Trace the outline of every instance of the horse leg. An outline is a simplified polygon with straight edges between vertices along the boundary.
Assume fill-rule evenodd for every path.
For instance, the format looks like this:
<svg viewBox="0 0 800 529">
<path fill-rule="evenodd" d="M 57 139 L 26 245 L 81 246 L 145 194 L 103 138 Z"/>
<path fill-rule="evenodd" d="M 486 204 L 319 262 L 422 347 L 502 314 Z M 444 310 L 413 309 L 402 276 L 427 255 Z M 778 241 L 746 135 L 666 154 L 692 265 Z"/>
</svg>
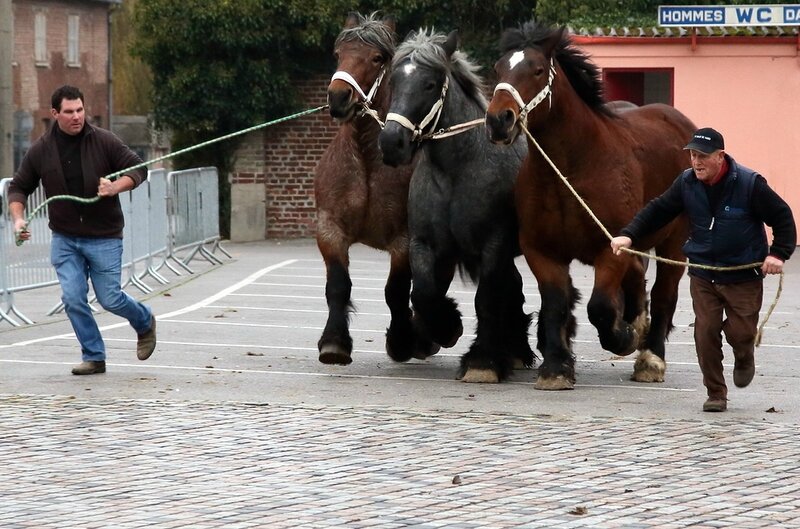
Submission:
<svg viewBox="0 0 800 529">
<path fill-rule="evenodd" d="M 404 362 L 412 358 L 424 359 L 438 352 L 439 346 L 433 343 L 418 323 L 414 321 L 409 304 L 411 281 L 411 271 L 408 252 L 407 250 L 391 253 L 391 260 L 390 271 L 385 288 L 385 298 L 391 314 L 391 321 L 386 334 L 386 352 L 395 361 Z"/>
<path fill-rule="evenodd" d="M 414 310 L 414 319 L 434 342 L 446 348 L 453 347 L 463 333 L 461 314 L 454 299 L 450 298 L 446 294 L 455 273 L 456 265 L 454 261 L 450 260 L 436 259 L 430 247 L 418 243 L 411 255 L 413 282 L 411 299 Z"/>
<path fill-rule="evenodd" d="M 606 250 L 594 261 L 595 273 L 595 282 L 593 292 L 587 307 L 588 318 L 597 330 L 601 346 L 615 354 L 625 356 L 631 354 L 639 345 L 641 338 L 645 336 L 648 322 L 647 317 L 643 267 L 640 262 L 633 258 L 620 259 L 612 254 L 610 250 Z M 625 307 L 626 303 L 632 303 L 633 307 Z M 627 314 L 628 322 L 622 315 Z"/>
<path fill-rule="evenodd" d="M 573 313 L 575 305 L 580 297 L 572 282 L 567 265 L 553 261 L 543 254 L 525 251 L 525 256 L 529 266 L 537 280 L 541 297 L 541 305 L 537 325 L 537 349 L 541 352 L 543 360 L 538 370 L 538 375 L 534 388 L 541 390 L 560 390 L 573 389 L 575 381 L 575 359 L 572 350 L 572 341 L 576 331 L 576 321 Z"/>
<path fill-rule="evenodd" d="M 529 332 L 532 316 L 524 311 L 525 297 L 523 291 L 523 282 L 517 267 L 512 263 L 508 276 L 508 288 L 505 296 L 505 316 L 504 321 L 507 339 L 514 362 L 514 369 L 529 369 L 534 365 L 535 357 L 529 342 Z"/>
<path fill-rule="evenodd" d="M 344 244 L 331 244 L 321 241 L 318 237 L 318 246 L 326 266 L 326 281 L 325 294 L 328 307 L 328 318 L 321 337 L 318 342 L 319 358 L 320 363 L 346 365 L 352 363 L 351 355 L 353 342 L 349 332 L 349 321 L 350 313 L 353 309 L 350 296 L 352 285 L 348 270 L 349 262 L 348 247 Z"/>
<path fill-rule="evenodd" d="M 527 340 L 530 317 L 521 310 L 524 301 L 521 278 L 511 258 L 506 265 L 481 276 L 475 298 L 475 307 L 477 319 L 477 327 L 476 338 L 468 351 L 462 358 L 458 377 L 465 382 L 482 383 L 497 383 L 507 379 L 517 360 L 528 368 L 532 365 L 533 355 Z"/>
<path fill-rule="evenodd" d="M 643 346 L 634 365 L 634 369 L 631 379 L 640 382 L 663 382 L 666 367 L 665 350 L 665 342 L 673 327 L 673 317 L 676 309 L 678 297 L 678 287 L 684 272 L 684 267 L 658 262 L 656 266 L 656 279 L 650 292 L 651 304 L 651 323 Z M 674 260 L 681 261 L 685 259 L 681 249 L 683 241 L 681 237 L 674 241 L 668 241 L 662 246 L 657 247 L 657 253 Z"/>
</svg>

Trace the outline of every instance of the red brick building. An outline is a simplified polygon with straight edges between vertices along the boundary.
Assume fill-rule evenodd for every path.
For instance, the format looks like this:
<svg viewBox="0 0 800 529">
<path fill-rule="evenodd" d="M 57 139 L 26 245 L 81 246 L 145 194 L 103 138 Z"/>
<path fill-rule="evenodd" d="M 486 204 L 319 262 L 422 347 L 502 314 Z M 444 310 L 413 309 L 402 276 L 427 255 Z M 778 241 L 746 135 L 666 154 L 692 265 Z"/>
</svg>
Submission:
<svg viewBox="0 0 800 529">
<path fill-rule="evenodd" d="M 109 78 L 109 19 L 113 6 L 123 0 L 14 0 L 12 4 L 14 41 L 13 59 L 14 155 L 16 168 L 30 143 L 44 132 L 51 119 L 50 108 L 50 96 L 57 87 L 67 83 L 78 86 L 85 95 L 87 116 L 92 123 L 108 128 L 110 91 Z"/>
</svg>

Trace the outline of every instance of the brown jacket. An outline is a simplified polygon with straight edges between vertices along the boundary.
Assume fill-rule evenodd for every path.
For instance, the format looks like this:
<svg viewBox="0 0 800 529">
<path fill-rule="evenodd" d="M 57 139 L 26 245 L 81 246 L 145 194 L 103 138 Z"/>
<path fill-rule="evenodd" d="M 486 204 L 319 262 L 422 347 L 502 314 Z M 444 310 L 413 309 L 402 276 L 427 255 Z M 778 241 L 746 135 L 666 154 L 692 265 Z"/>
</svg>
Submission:
<svg viewBox="0 0 800 529">
<path fill-rule="evenodd" d="M 110 237 L 121 238 L 124 220 L 118 196 L 101 198 L 97 203 L 84 205 L 70 200 L 55 200 L 48 205 L 49 225 L 51 230 L 66 235 L 82 237 Z M 48 131 L 35 141 L 22 160 L 21 165 L 9 186 L 8 201 L 26 203 L 28 197 L 41 182 L 47 197 L 69 194 L 60 159 L 55 135 L 57 123 L 53 123 Z M 86 123 L 81 145 L 81 161 L 84 184 L 83 197 L 96 197 L 100 178 L 142 163 L 141 159 L 111 132 Z M 124 173 L 134 180 L 136 187 L 147 178 L 146 168 Z"/>
</svg>

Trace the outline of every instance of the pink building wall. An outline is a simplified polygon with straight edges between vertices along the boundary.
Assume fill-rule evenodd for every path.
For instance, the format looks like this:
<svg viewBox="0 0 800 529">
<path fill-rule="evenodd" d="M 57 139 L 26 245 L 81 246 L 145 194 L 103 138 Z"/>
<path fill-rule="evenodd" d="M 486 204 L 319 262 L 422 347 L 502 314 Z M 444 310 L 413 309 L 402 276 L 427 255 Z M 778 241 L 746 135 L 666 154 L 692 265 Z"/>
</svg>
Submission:
<svg viewBox="0 0 800 529">
<path fill-rule="evenodd" d="M 697 38 L 694 48 L 690 37 L 670 38 L 576 37 L 575 42 L 589 53 L 596 64 L 602 68 L 672 68 L 674 72 L 674 106 L 695 122 L 698 127 L 712 126 L 725 136 L 726 150 L 740 163 L 759 171 L 792 208 L 796 221 L 800 222 L 800 165 L 797 158 L 800 153 L 800 39 L 781 37 L 719 37 Z"/>
</svg>

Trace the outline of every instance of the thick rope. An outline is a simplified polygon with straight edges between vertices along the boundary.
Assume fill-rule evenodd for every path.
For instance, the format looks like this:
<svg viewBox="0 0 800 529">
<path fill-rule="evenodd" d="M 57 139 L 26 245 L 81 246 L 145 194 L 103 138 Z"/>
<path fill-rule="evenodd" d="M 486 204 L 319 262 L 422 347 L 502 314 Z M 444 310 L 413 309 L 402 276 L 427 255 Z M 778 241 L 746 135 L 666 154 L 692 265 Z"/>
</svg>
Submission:
<svg viewBox="0 0 800 529">
<path fill-rule="evenodd" d="M 293 119 L 314 113 L 325 108 L 329 105 L 323 105 L 318 107 L 299 112 L 294 114 L 273 120 L 206 141 L 124 169 L 110 174 L 104 177 L 112 181 L 130 171 L 137 169 L 205 147 L 209 145 L 257 130 Z M 27 215 L 24 226 L 16 235 L 16 245 L 20 246 L 24 241 L 21 237 L 27 226 L 37 213 L 50 203 L 57 200 L 67 200 L 89 205 L 98 201 L 103 197 L 80 197 L 72 195 L 57 195 L 48 198 Z"/>
<path fill-rule="evenodd" d="M 557 175 L 604 234 L 610 242 L 613 237 L 587 204 L 538 143 L 522 121 L 518 121 L 520 127 Z M 764 262 L 758 262 L 742 265 L 726 267 L 721 267 L 674 260 L 628 248 L 622 247 L 621 251 L 673 265 L 716 271 L 732 271 L 749 269 L 761 266 Z M 760 345 L 764 327 L 778 302 L 782 289 L 784 275 L 781 271 L 776 295 L 767 313 L 758 328 L 755 344 L 756 348 Z"/>
</svg>

